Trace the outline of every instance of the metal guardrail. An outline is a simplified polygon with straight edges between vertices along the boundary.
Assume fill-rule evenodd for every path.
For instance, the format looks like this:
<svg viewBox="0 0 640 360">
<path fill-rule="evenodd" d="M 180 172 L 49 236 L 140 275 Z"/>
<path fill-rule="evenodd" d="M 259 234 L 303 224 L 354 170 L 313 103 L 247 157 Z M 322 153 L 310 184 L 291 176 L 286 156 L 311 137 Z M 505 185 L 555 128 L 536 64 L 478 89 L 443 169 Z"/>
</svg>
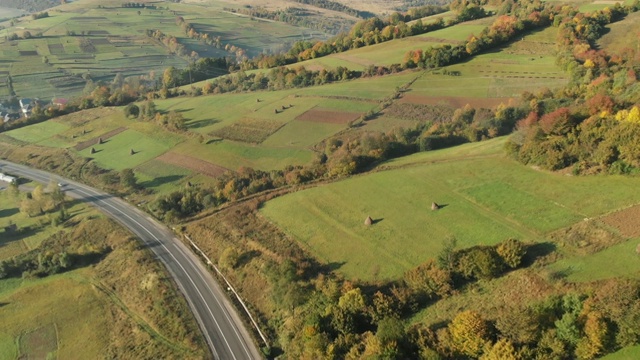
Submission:
<svg viewBox="0 0 640 360">
<path fill-rule="evenodd" d="M 270 346 L 268 341 L 256 322 L 245 303 L 241 298 L 234 288 L 224 275 L 214 263 L 207 256 L 191 239 L 187 234 L 183 234 L 189 242 L 193 248 L 197 250 L 204 259 L 206 259 L 208 265 L 209 265 L 220 275 L 227 285 L 227 289 L 231 291 L 235 296 L 241 305 L 248 316 L 251 322 L 266 346 Z"/>
</svg>

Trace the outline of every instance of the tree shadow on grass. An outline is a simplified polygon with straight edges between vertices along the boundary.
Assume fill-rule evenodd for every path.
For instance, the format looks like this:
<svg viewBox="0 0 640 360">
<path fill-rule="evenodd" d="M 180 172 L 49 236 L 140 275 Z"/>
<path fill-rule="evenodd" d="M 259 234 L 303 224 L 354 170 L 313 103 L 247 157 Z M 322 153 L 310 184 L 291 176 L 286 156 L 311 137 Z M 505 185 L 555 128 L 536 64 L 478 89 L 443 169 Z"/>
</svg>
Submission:
<svg viewBox="0 0 640 360">
<path fill-rule="evenodd" d="M 221 122 L 221 120 L 210 118 L 212 119 L 205 119 L 193 122 L 191 122 L 187 124 L 187 128 L 192 129 L 197 129 L 207 127 Z"/>
<path fill-rule="evenodd" d="M 523 257 L 521 267 L 528 267 L 532 265 L 537 260 L 549 255 L 555 251 L 557 247 L 554 243 L 548 242 L 540 242 L 527 246 L 526 251 L 526 255 Z"/>
<path fill-rule="evenodd" d="M 11 243 L 27 238 L 36 234 L 41 230 L 41 227 L 26 226 L 17 230 L 13 231 L 7 233 L 6 231 L 0 230 L 0 248 L 4 247 Z"/>
<path fill-rule="evenodd" d="M 346 262 L 330 262 L 328 263 L 323 265 L 322 267 L 327 270 L 330 271 L 334 271 L 339 270 L 342 266 L 346 264 Z"/>
<path fill-rule="evenodd" d="M 209 144 L 220 142 L 224 141 L 223 140 L 223 138 L 217 138 L 215 139 L 211 139 L 206 142 L 207 146 Z"/>
<path fill-rule="evenodd" d="M 14 215 L 20 212 L 18 208 L 9 208 L 7 209 L 0 209 L 0 218 L 7 217 Z"/>
<path fill-rule="evenodd" d="M 157 187 L 165 184 L 177 181 L 178 181 L 186 176 L 183 175 L 168 175 L 170 176 L 165 176 L 152 179 L 153 180 L 145 181 L 138 184 L 141 186 L 147 188 L 153 187 Z"/>
<path fill-rule="evenodd" d="M 238 259 L 237 263 L 237 267 L 240 267 L 245 265 L 249 263 L 252 259 L 257 257 L 260 256 L 261 252 L 257 250 L 249 250 L 251 251 L 244 252 Z"/>
</svg>

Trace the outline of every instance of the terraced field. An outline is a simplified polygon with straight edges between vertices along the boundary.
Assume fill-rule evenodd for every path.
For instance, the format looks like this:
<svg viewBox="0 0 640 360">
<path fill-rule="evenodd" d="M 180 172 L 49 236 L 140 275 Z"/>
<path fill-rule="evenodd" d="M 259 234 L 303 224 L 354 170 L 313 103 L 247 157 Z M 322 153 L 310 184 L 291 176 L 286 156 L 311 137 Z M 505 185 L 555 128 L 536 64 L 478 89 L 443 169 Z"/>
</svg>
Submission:
<svg viewBox="0 0 640 360">
<path fill-rule="evenodd" d="M 218 57 L 233 56 L 224 48 L 227 44 L 243 49 L 247 56 L 252 57 L 264 52 L 282 51 L 284 44 L 299 40 L 304 36 L 308 39 L 325 39 L 327 34 L 278 22 L 256 20 L 226 12 L 220 2 L 207 7 L 166 2 L 154 2 L 155 8 L 136 9 L 104 4 L 98 1 L 86 0 L 79 3 L 70 3 L 48 10 L 49 17 L 34 20 L 30 17 L 21 17 L 14 27 L 10 26 L 0 30 L 0 74 L 6 74 L 0 84 L 0 96 L 9 94 L 11 90 L 5 80 L 10 75 L 14 93 L 21 97 L 48 99 L 61 94 L 69 97 L 80 94 L 88 78 L 110 82 L 117 72 L 126 76 L 148 76 L 153 73 L 159 74 L 168 67 L 185 68 L 195 57 L 190 56 L 197 53 L 197 57 Z M 188 37 L 176 22 L 176 16 L 180 16 L 197 30 L 220 38 L 222 46 L 216 47 Z M 186 56 L 179 56 L 159 41 L 146 35 L 146 30 L 159 30 L 168 35 L 174 36 L 187 48 Z M 13 41 L 5 39 L 15 33 L 20 39 Z M 22 38 L 28 31 L 30 38 Z"/>
</svg>

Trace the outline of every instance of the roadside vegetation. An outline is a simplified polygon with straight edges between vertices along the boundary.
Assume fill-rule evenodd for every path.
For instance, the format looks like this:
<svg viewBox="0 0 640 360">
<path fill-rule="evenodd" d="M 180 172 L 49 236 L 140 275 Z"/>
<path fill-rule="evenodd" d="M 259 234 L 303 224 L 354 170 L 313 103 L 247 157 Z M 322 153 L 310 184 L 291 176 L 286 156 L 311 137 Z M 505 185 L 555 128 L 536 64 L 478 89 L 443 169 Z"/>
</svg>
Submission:
<svg viewBox="0 0 640 360">
<path fill-rule="evenodd" d="M 139 358 L 201 358 L 207 354 L 202 339 L 198 336 L 197 325 L 183 299 L 179 296 L 162 268 L 147 249 L 142 248 L 132 236 L 85 204 L 76 202 L 65 197 L 60 187 L 53 183 L 46 186 L 36 185 L 28 192 L 11 186 L 0 193 L 0 296 L 2 327 L 0 331 L 0 353 L 9 358 L 30 357 L 36 358 L 85 356 L 94 358 L 131 356 Z"/>
</svg>

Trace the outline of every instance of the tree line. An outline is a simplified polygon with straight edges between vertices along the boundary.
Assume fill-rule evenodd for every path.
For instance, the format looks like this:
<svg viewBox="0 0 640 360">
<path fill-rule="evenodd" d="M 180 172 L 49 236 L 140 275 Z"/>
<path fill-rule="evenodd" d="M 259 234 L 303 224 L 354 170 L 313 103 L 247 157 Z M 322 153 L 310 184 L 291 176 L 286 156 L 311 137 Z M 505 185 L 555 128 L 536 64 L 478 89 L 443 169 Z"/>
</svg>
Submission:
<svg viewBox="0 0 640 360">
<path fill-rule="evenodd" d="M 207 33 L 203 31 L 198 31 L 193 24 L 189 23 L 181 16 L 176 16 L 176 24 L 181 27 L 185 34 L 190 38 L 198 40 L 209 46 L 212 46 L 218 49 L 223 49 L 233 56 L 236 62 L 246 61 L 248 57 L 246 50 L 241 48 L 240 47 L 229 43 L 225 44 L 221 42 L 221 37 L 217 36 L 212 33 Z M 157 38 L 160 35 L 152 35 Z M 154 31 L 159 33 L 159 30 Z"/>
<path fill-rule="evenodd" d="M 293 0 L 296 2 L 303 4 L 311 5 L 320 8 L 341 12 L 355 17 L 367 19 L 366 18 L 376 17 L 374 16 L 376 15 L 368 11 L 357 10 L 343 4 L 343 3 L 327 0 Z"/>
<path fill-rule="evenodd" d="M 430 13 L 436 13 L 447 10 L 444 8 L 431 6 L 419 9 L 412 13 L 392 15 L 386 21 L 376 17 L 358 22 L 347 32 L 339 34 L 325 41 L 312 42 L 308 41 L 301 41 L 294 43 L 290 50 L 283 54 L 268 55 L 263 54 L 250 61 L 245 61 L 240 65 L 244 69 L 268 68 L 291 64 L 300 61 L 326 56 L 333 53 L 337 53 L 404 37 L 422 34 L 457 24 L 461 22 L 483 17 L 488 15 L 481 6 L 471 2 L 465 4 L 456 10 L 456 16 L 446 21 L 439 18 L 430 23 L 424 24 L 420 18 L 412 25 L 408 25 L 404 20 L 412 17 Z"/>
<path fill-rule="evenodd" d="M 523 94 L 529 105 L 528 115 L 518 122 L 518 130 L 510 139 L 507 145 L 507 152 L 523 163 L 537 165 L 550 170 L 557 170 L 571 166 L 574 174 L 608 173 L 621 174 L 635 173 L 640 167 L 640 154 L 634 140 L 639 134 L 640 112 L 637 100 L 637 49 L 627 48 L 617 55 L 595 47 L 595 42 L 605 31 L 605 26 L 621 19 L 628 13 L 638 11 L 640 7 L 636 2 L 629 6 L 617 5 L 588 14 L 569 12 L 555 18 L 554 22 L 558 28 L 558 41 L 561 46 L 556 62 L 569 73 L 570 81 L 566 87 L 556 92 L 545 91 Z"/>
<path fill-rule="evenodd" d="M 292 25 L 334 34 L 344 31 L 349 28 L 353 23 L 346 19 L 339 19 L 322 17 L 316 16 L 312 17 L 310 11 L 306 9 L 295 7 L 287 7 L 283 9 L 276 9 L 272 11 L 260 6 L 250 6 L 248 5 L 243 8 L 225 8 L 223 9 L 235 13 L 240 13 L 255 18 L 265 19 L 282 22 Z"/>
</svg>

